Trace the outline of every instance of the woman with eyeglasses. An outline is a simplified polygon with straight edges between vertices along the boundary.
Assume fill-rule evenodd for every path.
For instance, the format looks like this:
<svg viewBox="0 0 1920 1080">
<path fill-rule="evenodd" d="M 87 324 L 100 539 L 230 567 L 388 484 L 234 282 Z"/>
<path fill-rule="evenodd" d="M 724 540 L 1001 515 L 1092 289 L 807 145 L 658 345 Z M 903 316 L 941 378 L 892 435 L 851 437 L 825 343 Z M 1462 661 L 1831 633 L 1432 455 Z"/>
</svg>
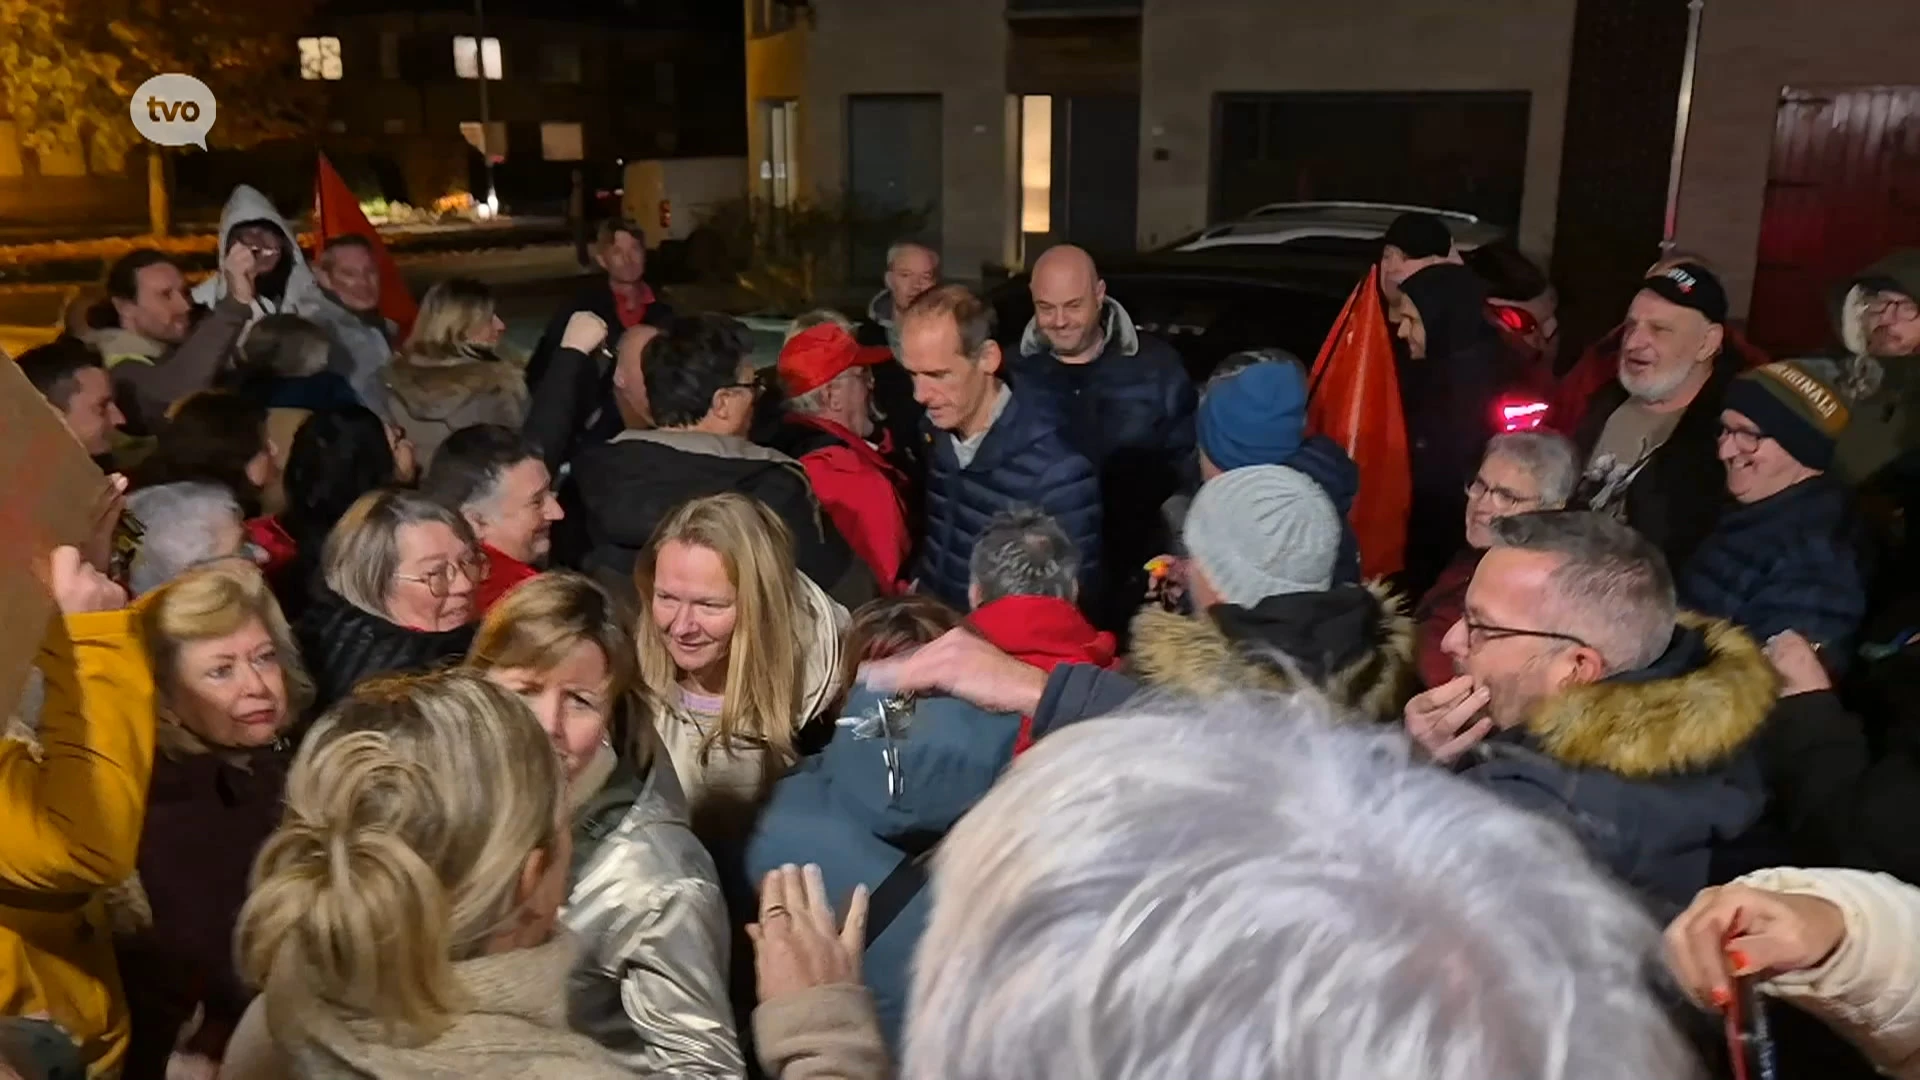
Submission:
<svg viewBox="0 0 1920 1080">
<path fill-rule="evenodd" d="M 634 698 L 636 663 L 633 639 L 606 591 L 583 575 L 550 571 L 517 585 L 488 612 L 465 663 L 526 703 L 547 733 L 566 773 L 573 848 L 564 923 L 586 943 L 570 981 L 569 1012 L 574 1028 L 594 1038 L 640 1075 L 737 1078 L 746 1071 L 727 983 L 730 929 L 713 859 L 689 830 L 680 782 Z"/>
<path fill-rule="evenodd" d="M 385 489 L 365 494 L 349 508 L 325 540 L 312 603 L 296 624 L 296 635 L 317 687 L 316 710 L 324 710 L 369 676 L 422 671 L 464 656 L 473 638 L 474 590 L 486 570 L 470 526 L 459 514 L 413 492 Z"/>
<path fill-rule="evenodd" d="M 206 1067 L 221 1061 L 227 1039 L 253 996 L 235 970 L 231 945 L 255 856 L 279 822 L 285 779 L 293 751 L 284 734 L 312 694 L 289 629 L 260 571 L 244 562 L 229 560 L 177 576 L 140 605 L 142 634 L 154 677 L 157 744 L 135 876 L 112 902 L 125 924 L 117 948 L 132 1024 L 132 1041 L 124 1075 L 130 1079 L 165 1075 L 171 1056 Z M 192 1034 L 176 1052 L 176 1041 L 199 1012 Z"/>
<path fill-rule="evenodd" d="M 1542 432 L 1500 434 L 1490 439 L 1475 477 L 1466 487 L 1465 534 L 1468 545 L 1443 571 L 1415 609 L 1418 667 L 1423 684 L 1431 689 L 1455 677 L 1454 665 L 1441 648 L 1443 638 L 1464 611 L 1466 590 L 1486 549 L 1492 545 L 1494 521 L 1515 514 L 1564 508 L 1578 478 L 1577 456 L 1572 443 L 1560 435 Z"/>
<path fill-rule="evenodd" d="M 389 418 L 399 425 L 415 445 L 422 470 L 428 466 L 442 441 L 455 430 L 489 422 L 518 429 L 526 418 L 529 398 L 521 363 L 508 358 L 499 351 L 506 325 L 496 312 L 495 297 L 484 283 L 455 277 L 433 286 L 422 300 L 419 315 L 406 340 L 383 374 Z"/>
</svg>

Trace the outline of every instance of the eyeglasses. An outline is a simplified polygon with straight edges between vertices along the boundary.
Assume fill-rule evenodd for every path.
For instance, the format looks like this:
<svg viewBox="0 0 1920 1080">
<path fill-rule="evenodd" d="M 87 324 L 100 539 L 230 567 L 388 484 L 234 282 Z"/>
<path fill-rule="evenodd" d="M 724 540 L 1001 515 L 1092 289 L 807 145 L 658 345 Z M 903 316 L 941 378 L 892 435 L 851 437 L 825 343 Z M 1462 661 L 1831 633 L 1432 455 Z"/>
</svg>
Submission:
<svg viewBox="0 0 1920 1080">
<path fill-rule="evenodd" d="M 723 389 L 740 389 L 748 391 L 753 397 L 758 398 L 765 389 L 764 385 L 757 381 L 748 381 L 726 385 Z"/>
<path fill-rule="evenodd" d="M 488 563 L 483 557 L 470 556 L 460 561 L 444 563 L 425 575 L 396 575 L 396 580 L 425 584 L 435 599 L 442 599 L 451 594 L 455 573 L 465 576 L 470 583 L 477 585 L 486 579 L 488 572 Z"/>
<path fill-rule="evenodd" d="M 1587 641 L 1577 636 L 1553 631 L 1506 627 L 1477 622 L 1470 617 L 1463 617 L 1462 621 L 1467 628 L 1469 648 L 1477 648 L 1496 640 L 1526 637 L 1560 641 L 1588 648 L 1593 648 Z"/>
<path fill-rule="evenodd" d="M 1491 485 L 1476 477 L 1465 489 L 1466 495 L 1471 499 L 1487 498 L 1495 509 L 1504 513 L 1513 511 L 1523 506 L 1540 503 L 1539 496 L 1524 495 L 1506 488 Z"/>
<path fill-rule="evenodd" d="M 1723 423 L 1720 428 L 1718 438 L 1731 441 L 1736 451 L 1742 453 L 1752 453 L 1757 449 L 1765 436 L 1759 431 L 1734 427 Z"/>
<path fill-rule="evenodd" d="M 1866 314 L 1876 318 L 1884 317 L 1890 314 L 1899 319 L 1909 319 L 1920 317 L 1920 301 L 1909 297 L 1894 297 L 1882 296 L 1868 302 L 1865 307 Z"/>
</svg>

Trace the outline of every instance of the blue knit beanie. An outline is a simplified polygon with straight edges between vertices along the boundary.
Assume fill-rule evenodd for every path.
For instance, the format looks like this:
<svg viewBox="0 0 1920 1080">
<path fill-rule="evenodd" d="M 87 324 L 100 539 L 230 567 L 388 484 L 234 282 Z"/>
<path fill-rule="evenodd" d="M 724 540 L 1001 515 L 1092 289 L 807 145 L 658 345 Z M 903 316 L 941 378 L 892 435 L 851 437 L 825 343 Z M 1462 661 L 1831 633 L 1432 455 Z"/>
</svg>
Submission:
<svg viewBox="0 0 1920 1080">
<path fill-rule="evenodd" d="M 1307 394 L 1304 374 L 1299 365 L 1289 362 L 1255 363 L 1209 388 L 1200 405 L 1197 420 L 1197 444 L 1214 466 L 1223 471 L 1257 465 L 1280 465 L 1289 461 L 1302 443 L 1306 417 Z"/>
</svg>

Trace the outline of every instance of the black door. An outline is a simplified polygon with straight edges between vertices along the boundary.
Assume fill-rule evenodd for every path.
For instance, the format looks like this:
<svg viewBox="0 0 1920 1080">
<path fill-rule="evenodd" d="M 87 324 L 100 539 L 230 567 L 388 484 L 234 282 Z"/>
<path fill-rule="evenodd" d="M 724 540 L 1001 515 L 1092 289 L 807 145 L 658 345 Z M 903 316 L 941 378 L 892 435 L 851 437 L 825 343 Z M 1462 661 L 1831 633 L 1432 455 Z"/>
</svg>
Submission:
<svg viewBox="0 0 1920 1080">
<path fill-rule="evenodd" d="M 878 281 L 884 273 L 886 248 L 906 236 L 940 249 L 942 170 L 942 98 L 938 95 L 853 95 L 848 98 L 847 130 L 849 207 L 853 216 L 851 273 L 855 281 Z"/>
</svg>

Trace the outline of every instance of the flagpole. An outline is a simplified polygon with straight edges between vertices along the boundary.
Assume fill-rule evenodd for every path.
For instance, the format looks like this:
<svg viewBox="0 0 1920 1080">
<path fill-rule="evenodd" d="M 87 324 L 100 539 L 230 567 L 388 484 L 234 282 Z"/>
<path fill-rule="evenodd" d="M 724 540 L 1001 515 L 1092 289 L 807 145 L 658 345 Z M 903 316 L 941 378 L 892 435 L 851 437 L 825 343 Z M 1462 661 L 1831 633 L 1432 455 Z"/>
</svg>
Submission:
<svg viewBox="0 0 1920 1080">
<path fill-rule="evenodd" d="M 1663 254 L 1670 253 L 1676 245 L 1678 204 L 1688 131 L 1704 0 L 1688 0 L 1687 6 L 1689 23 L 1679 90 L 1676 103 L 1675 131 L 1671 155 L 1661 249 Z"/>
<path fill-rule="evenodd" d="M 486 62 L 484 0 L 473 0 L 476 19 L 476 56 L 479 79 L 479 98 L 481 133 L 488 213 L 489 218 L 498 212 L 498 202 L 494 179 L 494 164 L 492 159 L 488 84 L 489 78 Z"/>
</svg>

